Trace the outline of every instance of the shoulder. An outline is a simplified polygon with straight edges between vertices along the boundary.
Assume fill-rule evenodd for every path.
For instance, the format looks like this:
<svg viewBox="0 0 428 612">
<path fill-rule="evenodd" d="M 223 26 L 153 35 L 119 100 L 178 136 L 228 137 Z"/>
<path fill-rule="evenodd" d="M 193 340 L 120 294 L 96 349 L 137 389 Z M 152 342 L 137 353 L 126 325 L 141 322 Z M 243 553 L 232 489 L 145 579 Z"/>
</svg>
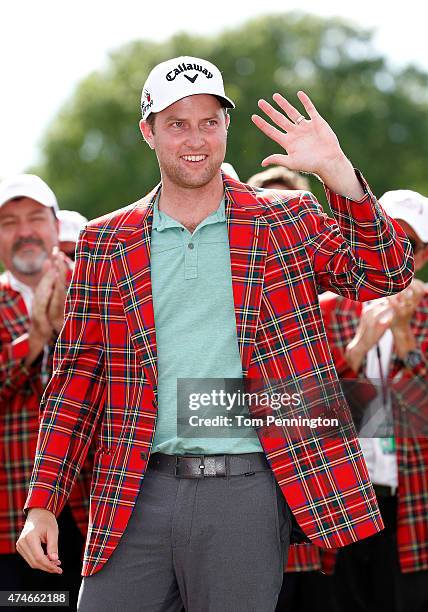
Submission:
<svg viewBox="0 0 428 612">
<path fill-rule="evenodd" d="M 322 212 L 322 207 L 312 193 L 308 191 L 298 190 L 283 190 L 259 188 L 230 178 L 225 175 L 224 180 L 226 192 L 230 195 L 233 201 L 239 206 L 248 207 L 262 207 L 264 210 L 264 216 L 276 215 L 274 214 L 296 215 L 303 211 L 314 210 L 312 211 Z"/>
<path fill-rule="evenodd" d="M 126 226 L 127 222 L 135 216 L 135 212 L 139 209 L 142 214 L 147 207 L 147 203 L 145 203 L 145 198 L 112 212 L 96 218 L 88 222 L 86 229 L 87 233 L 113 232 L 124 226 Z"/>
<path fill-rule="evenodd" d="M 94 219 L 87 224 L 81 235 L 81 239 L 87 241 L 89 245 L 94 245 L 95 243 L 99 246 L 110 242 L 118 233 L 124 231 L 131 231 L 138 228 L 142 223 L 149 211 L 154 198 L 157 194 L 158 186 L 148 194 L 139 200 L 124 207 Z"/>
<path fill-rule="evenodd" d="M 7 272 L 3 272 L 0 276 L 0 308 L 3 313 L 0 317 L 0 323 L 5 313 L 6 310 L 12 306 L 16 307 L 17 301 L 21 300 L 20 299 L 20 294 L 11 286 L 9 276 Z"/>
<path fill-rule="evenodd" d="M 9 274 L 6 271 L 0 274 L 0 297 L 9 296 L 16 293 L 12 288 L 11 286 Z"/>
<path fill-rule="evenodd" d="M 322 207 L 311 192 L 299 190 L 287 190 L 269 189 L 253 187 L 247 184 L 235 181 L 231 182 L 231 191 L 233 198 L 237 203 L 245 206 L 252 202 L 264 208 L 264 216 L 268 216 L 277 214 L 296 215 L 303 211 L 313 210 L 318 212 L 322 212 Z"/>
</svg>

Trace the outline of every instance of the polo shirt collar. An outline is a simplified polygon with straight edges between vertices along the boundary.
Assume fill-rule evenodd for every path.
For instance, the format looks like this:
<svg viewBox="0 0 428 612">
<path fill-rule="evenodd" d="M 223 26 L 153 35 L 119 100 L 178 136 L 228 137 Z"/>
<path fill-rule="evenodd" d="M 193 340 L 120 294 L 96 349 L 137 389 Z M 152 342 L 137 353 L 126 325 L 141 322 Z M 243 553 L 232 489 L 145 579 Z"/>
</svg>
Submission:
<svg viewBox="0 0 428 612">
<path fill-rule="evenodd" d="M 153 206 L 153 229 L 156 229 L 159 233 L 169 228 L 176 227 L 182 228 L 184 226 L 178 221 L 162 211 L 159 210 L 158 204 L 161 192 L 159 191 L 155 199 Z M 199 228 L 206 225 L 226 221 L 225 202 L 225 197 L 223 196 L 219 205 L 218 209 L 213 212 L 200 223 Z"/>
</svg>

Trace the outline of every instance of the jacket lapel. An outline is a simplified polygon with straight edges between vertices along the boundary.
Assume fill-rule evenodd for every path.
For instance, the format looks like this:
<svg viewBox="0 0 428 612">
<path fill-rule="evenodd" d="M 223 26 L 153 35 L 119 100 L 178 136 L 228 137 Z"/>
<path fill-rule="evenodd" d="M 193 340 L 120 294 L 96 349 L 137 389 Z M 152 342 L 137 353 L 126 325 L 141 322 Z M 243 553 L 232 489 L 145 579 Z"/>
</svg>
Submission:
<svg viewBox="0 0 428 612">
<path fill-rule="evenodd" d="M 159 188 L 159 184 L 152 192 L 136 204 L 129 216 L 116 235 L 117 241 L 116 249 L 111 259 L 113 272 L 115 276 L 118 290 L 120 294 L 131 338 L 144 371 L 153 386 L 157 387 L 157 359 L 155 325 L 150 270 L 150 244 L 153 214 L 153 204 Z"/>
<path fill-rule="evenodd" d="M 265 208 L 250 190 L 242 184 L 230 181 L 225 177 L 226 217 L 228 226 L 233 292 L 238 343 L 242 364 L 243 376 L 247 375 L 256 336 L 260 309 L 269 234 L 269 225 L 262 216 Z"/>
</svg>

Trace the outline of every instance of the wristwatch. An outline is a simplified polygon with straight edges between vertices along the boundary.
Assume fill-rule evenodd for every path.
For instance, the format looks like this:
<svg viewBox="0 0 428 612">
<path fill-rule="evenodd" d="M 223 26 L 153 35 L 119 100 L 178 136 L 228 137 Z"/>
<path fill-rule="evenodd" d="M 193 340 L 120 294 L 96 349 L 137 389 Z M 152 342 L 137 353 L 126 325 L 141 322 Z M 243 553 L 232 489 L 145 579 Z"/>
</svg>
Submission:
<svg viewBox="0 0 428 612">
<path fill-rule="evenodd" d="M 410 350 L 402 360 L 406 367 L 412 368 L 416 367 L 422 363 L 423 361 L 423 356 L 421 352 L 417 350 Z"/>
</svg>

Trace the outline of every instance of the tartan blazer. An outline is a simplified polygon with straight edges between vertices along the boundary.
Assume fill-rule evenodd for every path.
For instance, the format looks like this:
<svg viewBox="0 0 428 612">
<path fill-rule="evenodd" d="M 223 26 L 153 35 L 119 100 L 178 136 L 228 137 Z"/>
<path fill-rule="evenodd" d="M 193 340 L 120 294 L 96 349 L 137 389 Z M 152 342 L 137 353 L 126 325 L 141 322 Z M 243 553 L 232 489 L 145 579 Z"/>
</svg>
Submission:
<svg viewBox="0 0 428 612">
<path fill-rule="evenodd" d="M 143 480 L 153 440 L 157 411 L 157 352 L 150 272 L 150 242 L 154 201 L 160 185 L 141 201 L 89 223 L 79 241 L 75 268 L 66 305 L 66 321 L 56 347 L 54 373 L 41 402 L 44 408 L 34 469 L 25 508 L 44 507 L 57 514 L 63 505 L 93 437 L 97 447 L 91 491 L 89 527 L 82 575 L 91 575 L 101 569 L 116 547 L 126 527 Z M 237 333 L 244 379 L 300 379 L 321 374 L 327 380 L 337 381 L 319 310 L 317 285 L 336 289 L 348 297 L 367 299 L 399 291 L 411 281 L 413 266 L 411 248 L 399 226 L 386 217 L 365 183 L 366 196 L 357 203 L 326 190 L 336 221 L 328 217 L 311 193 L 267 191 L 250 187 L 223 175 Z M 312 541 L 323 547 L 339 547 L 372 534 L 383 526 L 357 438 L 291 441 L 285 429 L 277 427 L 274 436 L 258 432 L 270 465 L 301 528 Z"/>
<path fill-rule="evenodd" d="M 11 288 L 6 275 L 0 275 L 0 554 L 16 553 L 16 542 L 25 520 L 22 510 L 27 495 L 35 454 L 39 425 L 39 406 L 43 391 L 42 374 L 50 378 L 52 370 L 52 357 L 54 345 L 50 346 L 50 355 L 45 367 L 41 357 L 27 369 L 23 363 L 29 349 L 27 337 L 30 321 L 24 300 L 20 293 Z M 69 498 L 69 502 L 75 521 L 85 536 L 87 528 L 91 472 L 88 464 L 80 474 Z M 42 366 L 46 371 L 42 373 Z"/>
<path fill-rule="evenodd" d="M 428 570 L 428 439 L 427 435 L 428 397 L 428 294 L 425 294 L 418 307 L 412 320 L 411 325 L 422 360 L 412 367 L 406 365 L 399 359 L 393 346 L 387 383 L 392 391 L 394 422 L 394 434 L 396 445 L 398 476 L 397 542 L 401 571 L 404 573 Z M 333 294 L 329 292 L 319 297 L 330 346 L 339 376 L 346 378 L 358 378 L 365 381 L 365 360 L 357 375 L 348 367 L 344 356 L 346 347 L 355 335 L 362 312 L 362 304 Z M 323 557 L 323 568 L 328 573 L 334 569 L 334 553 L 328 551 Z M 421 434 L 423 426 L 426 430 Z"/>
</svg>

